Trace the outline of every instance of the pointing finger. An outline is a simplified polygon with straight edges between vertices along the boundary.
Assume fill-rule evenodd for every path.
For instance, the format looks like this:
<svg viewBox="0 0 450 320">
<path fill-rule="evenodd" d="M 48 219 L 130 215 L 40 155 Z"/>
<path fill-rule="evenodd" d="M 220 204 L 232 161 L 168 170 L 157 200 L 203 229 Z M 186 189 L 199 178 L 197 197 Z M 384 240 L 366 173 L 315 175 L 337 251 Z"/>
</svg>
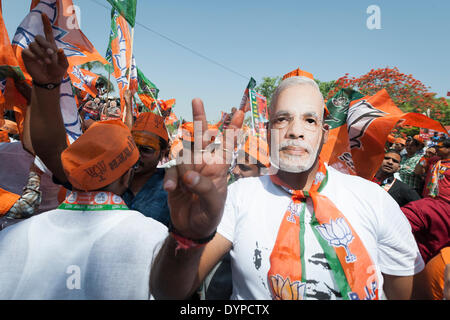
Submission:
<svg viewBox="0 0 450 320">
<path fill-rule="evenodd" d="M 41 14 L 43 25 L 44 32 L 46 40 L 55 48 L 56 48 L 55 39 L 54 40 L 52 25 L 47 15 L 43 13 L 44 14 Z"/>
</svg>

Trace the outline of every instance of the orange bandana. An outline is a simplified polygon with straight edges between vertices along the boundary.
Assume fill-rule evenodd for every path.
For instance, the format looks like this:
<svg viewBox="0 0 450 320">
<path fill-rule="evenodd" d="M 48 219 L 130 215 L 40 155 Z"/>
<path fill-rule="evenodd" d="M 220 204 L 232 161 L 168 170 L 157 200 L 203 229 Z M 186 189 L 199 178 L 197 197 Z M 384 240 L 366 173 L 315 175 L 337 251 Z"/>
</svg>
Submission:
<svg viewBox="0 0 450 320">
<path fill-rule="evenodd" d="M 105 121 L 96 122 L 71 145 L 61 154 L 62 165 L 67 178 L 74 188 L 84 191 L 91 191 L 100 189 L 115 181 L 128 171 L 139 159 L 139 153 L 129 130 L 121 120 L 109 120 Z"/>
<path fill-rule="evenodd" d="M 145 131 L 136 131 L 134 132 L 133 133 L 133 138 L 135 142 L 137 145 L 146 146 L 150 147 L 157 151 L 161 150 L 160 145 L 160 138 L 152 134 Z"/>
<path fill-rule="evenodd" d="M 158 115 L 151 112 L 144 112 L 139 115 L 136 120 L 131 131 L 133 132 L 133 136 L 135 132 L 143 132 L 141 131 L 152 133 L 160 137 L 167 142 L 168 140 L 168 134 L 164 122 L 164 118 Z"/>
<path fill-rule="evenodd" d="M 362 299 L 378 299 L 378 282 L 376 277 L 370 281 L 373 276 L 373 263 L 361 240 L 345 217 L 328 198 L 320 194 L 327 182 L 328 176 L 326 167 L 319 158 L 319 168 L 314 182 L 309 192 L 300 190 L 292 190 L 286 187 L 277 176 L 271 176 L 272 182 L 291 194 L 292 200 L 284 216 L 280 226 L 275 244 L 270 257 L 271 266 L 268 274 L 268 278 L 273 298 L 279 300 L 303 300 L 306 287 L 305 266 L 303 246 L 305 246 L 304 237 L 304 210 L 297 212 L 300 204 L 308 198 L 312 200 L 314 209 L 311 222 L 313 232 L 324 252 L 332 271 L 333 275 L 343 299 L 357 300 Z"/>
</svg>

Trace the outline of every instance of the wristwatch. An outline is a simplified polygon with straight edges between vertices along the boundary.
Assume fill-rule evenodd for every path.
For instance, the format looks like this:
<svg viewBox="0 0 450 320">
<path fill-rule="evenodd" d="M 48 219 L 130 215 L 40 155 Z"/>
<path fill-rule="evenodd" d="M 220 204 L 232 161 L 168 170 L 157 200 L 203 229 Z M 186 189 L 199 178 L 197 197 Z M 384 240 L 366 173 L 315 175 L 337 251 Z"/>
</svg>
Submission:
<svg viewBox="0 0 450 320">
<path fill-rule="evenodd" d="M 51 83 L 41 84 L 34 81 L 32 81 L 33 85 L 35 86 L 49 90 L 52 90 L 60 86 L 61 82 L 57 83 Z"/>
</svg>

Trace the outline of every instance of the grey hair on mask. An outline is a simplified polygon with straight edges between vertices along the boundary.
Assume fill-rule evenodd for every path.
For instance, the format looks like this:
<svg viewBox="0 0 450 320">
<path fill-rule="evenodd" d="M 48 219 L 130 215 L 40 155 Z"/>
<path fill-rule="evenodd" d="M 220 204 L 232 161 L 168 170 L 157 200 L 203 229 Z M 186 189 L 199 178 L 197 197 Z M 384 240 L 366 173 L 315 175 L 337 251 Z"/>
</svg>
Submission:
<svg viewBox="0 0 450 320">
<path fill-rule="evenodd" d="M 286 79 L 282 81 L 276 89 L 272 96 L 271 102 L 269 106 L 269 112 L 273 112 L 275 104 L 278 97 L 281 92 L 286 89 L 293 86 L 300 86 L 307 85 L 311 86 L 316 89 L 322 99 L 324 105 L 323 95 L 320 91 L 318 84 L 313 80 L 307 77 L 303 76 L 294 76 Z"/>
</svg>

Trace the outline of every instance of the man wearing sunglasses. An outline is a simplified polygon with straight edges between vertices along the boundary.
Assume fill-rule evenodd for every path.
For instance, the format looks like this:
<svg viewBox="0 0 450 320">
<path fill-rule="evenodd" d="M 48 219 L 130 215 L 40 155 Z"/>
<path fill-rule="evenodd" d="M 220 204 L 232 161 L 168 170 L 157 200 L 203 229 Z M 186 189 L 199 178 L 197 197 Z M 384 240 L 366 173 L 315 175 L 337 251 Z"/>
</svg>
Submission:
<svg viewBox="0 0 450 320">
<path fill-rule="evenodd" d="M 394 150 L 389 150 L 385 155 L 382 163 L 378 171 L 373 180 L 374 182 L 378 184 L 386 190 L 394 199 L 399 205 L 401 207 L 412 201 L 421 199 L 418 193 L 410 187 L 404 183 L 395 178 L 394 175 L 399 170 L 400 166 L 401 157 L 398 151 Z"/>
<path fill-rule="evenodd" d="M 134 172 L 134 176 L 128 189 L 123 196 L 124 201 L 130 209 L 139 211 L 147 217 L 151 217 L 167 226 L 170 218 L 170 214 L 167 202 L 167 192 L 163 190 L 164 170 L 156 167 L 167 150 L 168 144 L 168 134 L 162 117 L 156 114 L 149 112 L 139 114 L 132 128 L 132 135 L 140 154 L 140 159 Z"/>
</svg>

